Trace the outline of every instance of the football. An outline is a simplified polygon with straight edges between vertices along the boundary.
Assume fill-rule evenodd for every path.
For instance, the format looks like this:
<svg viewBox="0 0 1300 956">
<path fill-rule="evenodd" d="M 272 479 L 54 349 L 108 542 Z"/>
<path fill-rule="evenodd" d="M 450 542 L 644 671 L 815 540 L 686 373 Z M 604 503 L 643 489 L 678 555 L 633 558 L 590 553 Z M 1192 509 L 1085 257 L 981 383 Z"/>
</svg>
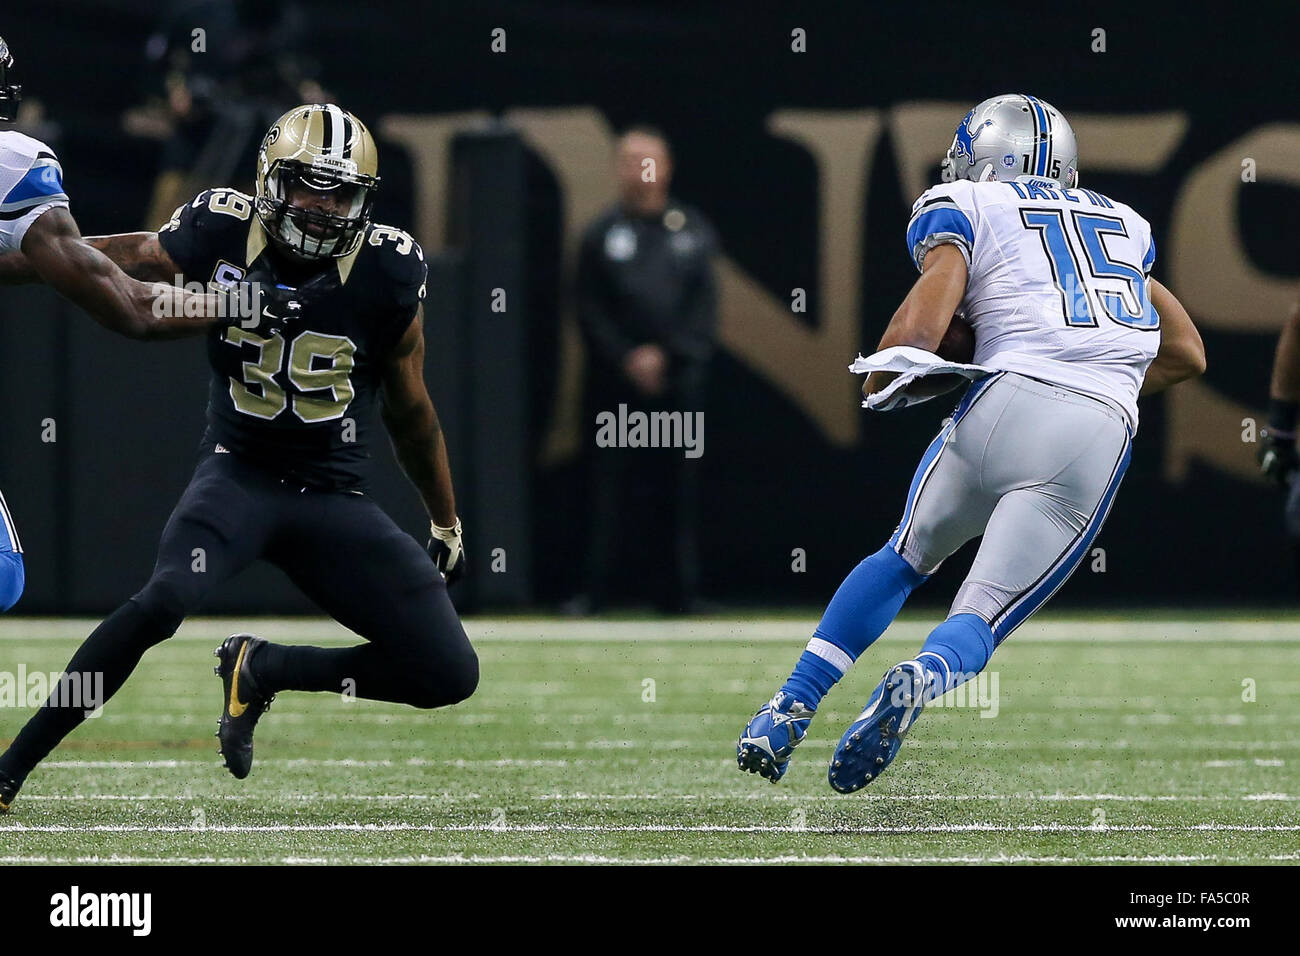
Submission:
<svg viewBox="0 0 1300 956">
<path fill-rule="evenodd" d="M 947 361 L 968 364 L 973 360 L 976 344 L 974 332 L 970 324 L 960 317 L 954 317 L 936 351 L 939 356 Z"/>
</svg>

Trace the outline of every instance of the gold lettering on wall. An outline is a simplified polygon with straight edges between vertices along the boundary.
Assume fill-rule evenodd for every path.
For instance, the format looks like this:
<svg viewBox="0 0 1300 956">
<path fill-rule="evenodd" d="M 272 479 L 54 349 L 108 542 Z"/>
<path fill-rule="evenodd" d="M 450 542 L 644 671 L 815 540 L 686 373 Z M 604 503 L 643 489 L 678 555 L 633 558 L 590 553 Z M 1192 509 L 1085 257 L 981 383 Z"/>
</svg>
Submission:
<svg viewBox="0 0 1300 956">
<path fill-rule="evenodd" d="M 557 181 L 563 212 L 563 287 L 559 333 L 559 367 L 552 415 L 541 444 L 540 457 L 543 465 L 553 465 L 573 457 L 580 451 L 584 434 L 581 416 L 585 361 L 585 350 L 578 325 L 571 289 L 582 230 L 602 211 L 615 201 L 617 194 L 612 167 L 614 135 L 601 112 L 589 107 L 561 109 L 520 109 L 509 111 L 505 119 L 521 131 L 528 145 L 547 164 Z"/>
<path fill-rule="evenodd" d="M 1239 333 L 1278 332 L 1296 299 L 1295 280 L 1274 278 L 1256 267 L 1249 259 L 1237 217 L 1239 189 L 1251 187 L 1242 181 L 1242 159 L 1250 157 L 1260 178 L 1300 186 L 1300 172 L 1294 168 L 1293 159 L 1300 147 L 1300 125 L 1274 124 L 1256 129 L 1207 158 L 1188 175 L 1174 202 L 1169 240 L 1171 285 L 1197 323 L 1204 328 Z M 1165 477 L 1172 482 L 1184 480 L 1194 459 L 1242 479 L 1262 481 L 1253 459 L 1254 446 L 1239 441 L 1242 418 L 1262 416 L 1251 408 L 1220 395 L 1202 381 L 1170 391 L 1166 397 Z M 1257 376 L 1261 401 L 1266 394 L 1271 358 L 1262 354 Z"/>
<path fill-rule="evenodd" d="M 1295 281 L 1272 277 L 1252 264 L 1243 241 L 1237 215 L 1239 190 L 1254 187 L 1242 182 L 1242 158 L 1249 157 L 1256 161 L 1259 178 L 1300 185 L 1300 169 L 1296 168 L 1295 157 L 1300 154 L 1300 124 L 1276 124 L 1257 128 L 1205 160 L 1187 176 L 1174 202 L 1169 241 L 1176 254 L 1170 262 L 1171 287 L 1180 298 L 1198 323 L 1208 328 L 1236 332 L 1278 332 L 1296 297 Z"/>
<path fill-rule="evenodd" d="M 446 242 L 447 202 L 451 141 L 458 132 L 488 120 L 488 113 L 479 111 L 445 114 L 396 114 L 385 116 L 377 127 L 383 137 L 404 147 L 409 155 L 413 167 L 414 203 L 416 218 L 414 233 L 427 252 L 436 253 L 442 250 Z"/>
<path fill-rule="evenodd" d="M 1241 480 L 1263 481 L 1254 454 L 1258 446 L 1241 441 L 1242 420 L 1247 417 L 1258 417 L 1244 406 L 1223 396 L 1201 380 L 1192 380 L 1180 384 L 1163 393 L 1165 404 L 1165 441 L 1163 457 L 1163 474 L 1167 481 L 1178 483 L 1186 480 L 1192 461 L 1201 460 Z M 1261 393 L 1268 387 L 1266 373 L 1260 381 Z"/>
<path fill-rule="evenodd" d="M 814 159 L 818 173 L 819 226 L 816 328 L 804 324 L 790 309 L 788 300 L 774 296 L 727 258 L 717 264 L 721 301 L 721 340 L 727 348 L 789 397 L 814 423 L 828 440 L 845 447 L 857 443 L 860 418 L 859 382 L 846 371 L 860 347 L 861 278 L 866 194 L 874 151 L 883 128 L 879 111 L 820 111 L 791 110 L 774 113 L 767 124 L 773 134 L 804 146 Z M 772 242 L 781 242 L 779 231 L 773 233 Z"/>
<path fill-rule="evenodd" d="M 897 164 L 901 197 L 908 205 L 932 183 L 933 172 L 967 103 L 929 101 L 902 103 L 888 110 L 780 110 L 768 117 L 767 132 L 805 148 L 817 169 L 818 275 L 808 278 L 817 312 L 813 327 L 791 311 L 788 299 L 774 294 L 725 255 L 717 263 L 721 297 L 720 344 L 800 409 L 827 442 L 846 447 L 858 442 L 860 425 L 856 380 L 843 370 L 858 349 L 871 348 L 875 337 L 863 329 L 863 233 L 872 163 L 886 124 Z M 1296 296 L 1296 282 L 1266 274 L 1250 261 L 1236 215 L 1243 156 L 1253 158 L 1259 177 L 1300 186 L 1300 169 L 1288 160 L 1300 152 L 1300 124 L 1273 124 L 1255 130 L 1204 160 L 1186 177 L 1173 206 L 1167 237 L 1157 234 L 1157 268 L 1199 324 L 1208 329 L 1251 334 L 1278 330 Z M 593 107 L 511 109 L 504 116 L 556 177 L 563 213 L 563 265 L 567 285 L 571 281 L 581 229 L 617 197 L 611 164 L 614 135 L 602 113 Z M 1202 382 L 1184 383 L 1165 394 L 1164 475 L 1171 482 L 1184 481 L 1194 460 L 1246 480 L 1256 477 L 1252 447 L 1239 441 L 1241 419 L 1257 414 Z M 1076 114 L 1070 117 L 1081 145 L 1081 179 L 1085 186 L 1094 170 L 1158 176 L 1186 136 L 1189 118 L 1181 112 L 1132 115 Z M 385 137 L 409 149 L 415 169 L 418 235 L 432 252 L 445 242 L 445 195 L 450 172 L 450 139 L 461 128 L 486 119 L 484 112 L 448 115 L 386 117 L 379 126 Z M 554 464 L 574 456 L 585 433 L 580 420 L 584 354 L 570 297 L 565 294 L 560 322 L 557 391 L 543 444 L 543 463 Z M 872 305 L 871 322 L 892 311 L 893 303 Z M 1148 216 L 1141 195 L 1117 196 Z M 1268 365 L 1262 358 L 1259 373 L 1261 398 L 1266 388 Z M 786 241 L 778 225 L 773 225 L 772 243 Z M 881 253 L 902 256 L 901 243 Z"/>
</svg>

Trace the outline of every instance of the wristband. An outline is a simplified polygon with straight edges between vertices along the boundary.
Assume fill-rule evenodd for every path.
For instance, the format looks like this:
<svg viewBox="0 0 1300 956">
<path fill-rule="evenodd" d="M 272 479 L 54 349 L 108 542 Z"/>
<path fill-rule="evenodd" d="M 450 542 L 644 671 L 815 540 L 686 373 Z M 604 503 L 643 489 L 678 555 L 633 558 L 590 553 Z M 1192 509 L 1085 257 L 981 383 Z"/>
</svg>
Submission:
<svg viewBox="0 0 1300 956">
<path fill-rule="evenodd" d="M 453 526 L 444 528 L 431 521 L 431 532 L 433 537 L 443 541 L 462 534 L 462 527 L 460 519 L 458 515 Z"/>
<path fill-rule="evenodd" d="M 1297 419 L 1300 415 L 1300 402 L 1271 398 L 1268 404 L 1267 419 L 1270 430 L 1273 434 L 1282 437 L 1295 437 L 1295 430 Z"/>
</svg>

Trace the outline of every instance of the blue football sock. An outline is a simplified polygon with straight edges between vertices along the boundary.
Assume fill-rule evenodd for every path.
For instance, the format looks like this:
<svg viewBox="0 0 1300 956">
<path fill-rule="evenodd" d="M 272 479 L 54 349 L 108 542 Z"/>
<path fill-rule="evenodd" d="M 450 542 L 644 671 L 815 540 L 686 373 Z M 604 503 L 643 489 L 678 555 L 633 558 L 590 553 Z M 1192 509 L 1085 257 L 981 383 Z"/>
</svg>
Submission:
<svg viewBox="0 0 1300 956">
<path fill-rule="evenodd" d="M 846 577 L 829 604 L 815 633 L 782 690 L 807 706 L 815 709 L 825 695 L 857 659 L 889 626 L 914 588 L 924 581 L 926 576 L 920 574 L 887 544 L 879 551 L 865 559 Z"/>
<path fill-rule="evenodd" d="M 23 592 L 25 584 L 25 571 L 22 553 L 6 550 L 0 550 L 0 611 L 6 611 L 16 604 Z"/>
<path fill-rule="evenodd" d="M 931 632 L 917 657 L 931 679 L 935 696 L 951 690 L 977 675 L 987 664 L 994 650 L 994 640 L 990 627 L 982 618 L 970 613 L 960 613 L 948 618 Z"/>
</svg>

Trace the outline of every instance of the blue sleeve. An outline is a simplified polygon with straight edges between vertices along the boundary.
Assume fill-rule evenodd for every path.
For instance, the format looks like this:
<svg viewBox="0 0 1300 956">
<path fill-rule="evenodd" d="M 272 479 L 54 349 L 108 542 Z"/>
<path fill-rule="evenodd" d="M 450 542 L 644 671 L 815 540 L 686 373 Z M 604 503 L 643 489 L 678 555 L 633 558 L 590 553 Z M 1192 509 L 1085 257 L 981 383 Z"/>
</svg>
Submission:
<svg viewBox="0 0 1300 956">
<path fill-rule="evenodd" d="M 1156 255 L 1156 250 L 1154 238 L 1151 238 L 1142 263 L 1142 271 L 1144 275 L 1149 275 L 1154 263 Z"/>
<path fill-rule="evenodd" d="M 974 228 L 968 215 L 948 196 L 938 195 L 921 203 L 910 221 L 907 231 L 908 252 L 917 268 L 921 269 L 926 252 L 937 245 L 950 242 L 960 247 L 969 264 L 974 240 Z"/>
<path fill-rule="evenodd" d="M 52 154 L 42 153 L 24 175 L 0 201 L 0 216 L 9 219 L 17 218 L 18 214 L 28 209 L 55 201 L 67 201 L 68 197 L 64 191 L 61 168 Z"/>
<path fill-rule="evenodd" d="M 25 569 L 23 555 L 19 552 L 0 552 L 0 611 L 6 611 L 13 607 L 22 595 L 25 585 Z"/>
</svg>

